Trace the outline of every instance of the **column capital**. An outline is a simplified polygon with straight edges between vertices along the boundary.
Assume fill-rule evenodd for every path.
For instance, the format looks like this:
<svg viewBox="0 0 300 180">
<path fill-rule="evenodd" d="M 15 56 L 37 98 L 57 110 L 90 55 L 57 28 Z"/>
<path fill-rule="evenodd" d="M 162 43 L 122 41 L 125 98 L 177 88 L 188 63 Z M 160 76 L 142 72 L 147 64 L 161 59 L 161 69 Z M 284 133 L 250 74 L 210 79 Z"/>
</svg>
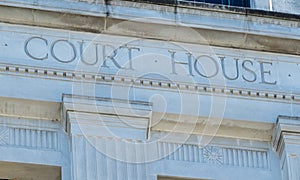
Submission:
<svg viewBox="0 0 300 180">
<path fill-rule="evenodd" d="M 300 179 L 300 171 L 299 173 L 300 165 L 300 117 L 299 117 L 278 116 L 276 125 L 273 138 L 273 146 L 276 151 L 278 154 L 280 159 L 282 172 L 282 176 L 283 180 L 293 180 Z"/>
<path fill-rule="evenodd" d="M 274 132 L 273 141 L 273 146 L 274 148 L 277 152 L 280 151 L 281 147 L 283 144 L 281 143 L 285 143 L 293 141 L 294 144 L 296 144 L 300 145 L 300 117 L 282 116 L 278 116 L 277 121 Z M 289 137 L 294 137 L 291 139 L 287 137 Z"/>
<path fill-rule="evenodd" d="M 117 99 L 110 98 L 90 97 L 71 95 L 63 95 L 63 116 L 65 127 L 68 133 L 82 135 L 98 137 L 107 137 L 142 140 L 146 140 L 149 135 L 149 130 L 152 114 L 152 109 L 151 111 L 152 104 L 148 102 Z"/>
</svg>

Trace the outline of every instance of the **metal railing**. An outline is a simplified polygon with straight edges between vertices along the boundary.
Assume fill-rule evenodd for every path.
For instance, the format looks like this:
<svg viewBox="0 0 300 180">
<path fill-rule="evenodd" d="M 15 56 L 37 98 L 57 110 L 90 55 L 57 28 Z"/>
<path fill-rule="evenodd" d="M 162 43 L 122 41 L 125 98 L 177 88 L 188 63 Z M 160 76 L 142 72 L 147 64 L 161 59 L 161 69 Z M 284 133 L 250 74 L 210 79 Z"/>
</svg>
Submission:
<svg viewBox="0 0 300 180">
<path fill-rule="evenodd" d="M 229 6 L 247 7 L 250 7 L 250 0 L 175 0 L 178 2 L 176 3 L 181 3 L 181 2 L 185 3 L 198 4 L 208 3 L 211 4 L 217 4 Z"/>
<path fill-rule="evenodd" d="M 228 6 L 243 7 L 250 7 L 250 0 L 138 0 L 136 1 L 143 2 L 148 2 L 162 4 L 184 4 L 193 5 L 208 4 L 216 4 Z"/>
</svg>

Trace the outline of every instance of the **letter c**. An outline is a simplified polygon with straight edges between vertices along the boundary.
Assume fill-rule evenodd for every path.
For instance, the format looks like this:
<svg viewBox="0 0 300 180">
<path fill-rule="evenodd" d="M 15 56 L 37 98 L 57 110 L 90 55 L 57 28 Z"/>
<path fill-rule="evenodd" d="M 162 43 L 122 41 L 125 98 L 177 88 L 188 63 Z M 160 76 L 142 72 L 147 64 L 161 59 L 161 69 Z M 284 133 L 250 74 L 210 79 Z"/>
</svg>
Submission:
<svg viewBox="0 0 300 180">
<path fill-rule="evenodd" d="M 33 37 L 29 38 L 28 40 L 26 40 L 24 48 L 24 50 L 26 54 L 27 55 L 31 58 L 35 60 L 44 60 L 48 58 L 48 53 L 46 53 L 46 55 L 42 57 L 36 57 L 32 55 L 28 49 L 28 45 L 30 41 L 34 39 L 38 39 L 42 40 L 45 44 L 47 47 L 48 45 L 48 41 L 45 39 L 41 37 Z"/>
</svg>

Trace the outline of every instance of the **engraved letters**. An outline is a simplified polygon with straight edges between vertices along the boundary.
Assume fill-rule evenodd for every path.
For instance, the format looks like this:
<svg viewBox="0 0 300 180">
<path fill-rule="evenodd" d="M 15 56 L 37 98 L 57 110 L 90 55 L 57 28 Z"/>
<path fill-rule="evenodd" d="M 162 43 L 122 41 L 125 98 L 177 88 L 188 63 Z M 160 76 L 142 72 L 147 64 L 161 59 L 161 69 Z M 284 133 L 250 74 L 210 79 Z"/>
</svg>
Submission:
<svg viewBox="0 0 300 180">
<path fill-rule="evenodd" d="M 82 40 L 74 41 L 61 39 L 51 40 L 41 37 L 34 36 L 25 41 L 24 48 L 25 53 L 30 59 L 43 61 L 52 59 L 60 63 L 65 63 L 80 62 L 88 66 L 96 66 L 109 69 L 122 69 L 132 71 L 137 71 L 140 69 L 134 65 L 136 65 L 134 60 L 137 55 L 141 56 L 145 53 L 148 54 L 146 47 L 139 47 L 127 44 L 117 47 L 115 45 L 98 42 L 90 42 Z M 170 74 L 175 75 L 186 75 L 192 77 L 198 77 L 208 79 L 217 77 L 219 75 L 228 81 L 233 81 L 240 80 L 249 83 L 253 83 L 255 82 L 268 85 L 276 85 L 277 81 L 273 75 L 274 71 L 273 63 L 266 61 L 236 57 L 234 55 L 228 56 L 220 55 L 214 56 L 203 53 L 201 54 L 182 50 L 166 49 L 164 55 L 169 63 L 169 67 L 166 67 Z M 180 65 L 186 70 L 186 74 L 179 70 Z M 89 48 L 91 49 L 88 53 L 84 52 Z"/>
</svg>

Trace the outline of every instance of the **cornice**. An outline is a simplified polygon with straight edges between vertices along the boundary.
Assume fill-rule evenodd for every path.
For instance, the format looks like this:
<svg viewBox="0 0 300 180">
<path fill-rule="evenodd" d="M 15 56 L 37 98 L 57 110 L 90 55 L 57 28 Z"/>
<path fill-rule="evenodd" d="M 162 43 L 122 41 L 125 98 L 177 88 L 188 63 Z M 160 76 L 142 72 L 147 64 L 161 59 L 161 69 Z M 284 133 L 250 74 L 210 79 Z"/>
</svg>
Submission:
<svg viewBox="0 0 300 180">
<path fill-rule="evenodd" d="M 223 10 L 221 11 L 216 11 L 209 8 L 199 9 L 192 7 L 178 7 L 175 14 L 174 7 L 163 5 L 140 3 L 125 1 L 112 1 L 109 8 L 105 8 L 103 4 L 94 4 L 102 7 L 98 11 L 80 10 L 69 9 L 66 7 L 59 8 L 28 5 L 23 7 L 23 5 L 0 5 L 0 22 L 7 23 L 69 30 L 73 30 L 83 32 L 88 32 L 112 34 L 162 40 L 171 40 L 179 42 L 194 43 L 204 43 L 202 42 L 197 42 L 192 38 L 184 39 L 178 36 L 171 39 L 161 32 L 162 29 L 181 27 L 189 27 L 194 31 L 202 35 L 205 40 L 211 45 L 222 47 L 228 47 L 261 51 L 274 52 L 299 55 L 299 37 L 298 30 L 300 26 L 299 21 L 292 19 L 283 19 L 262 15 L 258 16 L 250 14 L 239 14 L 239 12 Z M 146 18 L 154 18 L 149 16 L 140 16 L 141 9 L 153 12 L 155 17 L 168 18 L 169 23 L 164 23 L 157 21 L 150 21 Z M 136 26 L 140 28 L 127 30 L 121 27 L 111 28 L 127 21 L 131 21 L 132 26 Z M 188 19 L 182 19 L 186 16 L 190 16 L 195 18 L 193 22 L 184 22 Z M 149 32 L 142 28 L 149 27 L 155 27 L 153 32 Z M 133 13 L 129 15 L 128 11 L 133 8 Z M 238 26 L 233 25 L 239 20 Z M 92 3 L 86 3 L 89 7 Z M 200 21 L 197 19 L 203 19 L 206 21 Z M 221 23 L 229 21 L 227 24 Z M 287 46 L 292 48 L 286 48 Z"/>
<path fill-rule="evenodd" d="M 300 145 L 300 124 L 299 117 L 282 116 L 278 116 L 276 128 L 275 127 L 273 138 L 273 146 L 278 153 L 279 153 L 280 157 L 282 156 L 284 149 L 288 144 Z"/>
<path fill-rule="evenodd" d="M 213 96 L 225 96 L 229 98 L 244 98 L 242 99 L 269 101 L 274 102 L 299 104 L 300 100 L 300 94 L 296 93 L 289 93 L 271 90 L 263 90 L 246 88 L 226 86 L 227 87 L 222 86 L 205 84 L 189 84 L 182 82 L 172 82 L 156 79 L 152 79 L 144 78 L 138 80 L 133 77 L 121 76 L 117 75 L 100 73 L 101 74 L 92 74 L 88 72 L 79 72 L 67 70 L 47 68 L 8 64 L 0 64 L 0 74 L 4 75 L 13 76 L 20 76 L 25 77 L 46 79 L 50 80 L 67 81 L 76 83 L 85 83 L 104 84 L 109 85 L 132 86 L 139 88 L 143 88 L 156 90 L 169 91 L 177 91 L 191 93 L 199 93 L 204 95 Z"/>
</svg>

